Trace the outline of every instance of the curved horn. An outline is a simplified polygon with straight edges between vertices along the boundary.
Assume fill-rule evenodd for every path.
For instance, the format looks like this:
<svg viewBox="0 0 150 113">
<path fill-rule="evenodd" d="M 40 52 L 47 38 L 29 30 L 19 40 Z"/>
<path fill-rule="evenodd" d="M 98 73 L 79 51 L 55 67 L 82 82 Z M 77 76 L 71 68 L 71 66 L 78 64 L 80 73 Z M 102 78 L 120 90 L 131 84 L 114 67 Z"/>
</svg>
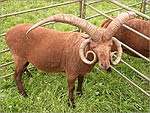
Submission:
<svg viewBox="0 0 150 113">
<path fill-rule="evenodd" d="M 133 12 L 124 12 L 126 13 L 122 13 L 118 16 L 109 24 L 104 33 L 104 37 L 107 39 L 113 38 L 111 37 L 114 36 L 114 35 L 122 25 L 124 23 L 128 20 L 131 19 L 135 18 L 136 14 Z"/>
<path fill-rule="evenodd" d="M 51 22 L 61 22 L 70 24 L 78 27 L 85 31 L 87 34 L 91 36 L 92 40 L 96 41 L 100 39 L 102 36 L 102 34 L 97 30 L 98 28 L 92 24 L 85 20 L 72 15 L 66 14 L 56 14 L 58 15 L 51 16 L 47 18 L 32 26 L 26 33 L 26 35 L 31 31 L 36 28 L 46 23 Z"/>
<path fill-rule="evenodd" d="M 117 48 L 117 57 L 115 61 L 112 60 L 112 58 L 113 54 L 111 57 L 111 62 L 113 65 L 117 65 L 120 61 L 122 56 L 123 51 L 122 50 L 121 44 L 116 38 L 112 37 L 113 41 Z"/>
<path fill-rule="evenodd" d="M 91 39 L 86 39 L 86 40 L 82 42 L 80 46 L 79 53 L 81 60 L 85 63 L 90 65 L 91 64 L 92 64 L 97 61 L 97 59 L 96 54 L 92 51 L 88 51 L 86 52 L 86 56 L 85 58 L 84 51 L 84 50 L 88 43 L 90 43 Z M 91 53 L 92 53 L 94 57 L 92 61 L 87 60 L 87 58 L 86 58 L 90 52 Z"/>
</svg>

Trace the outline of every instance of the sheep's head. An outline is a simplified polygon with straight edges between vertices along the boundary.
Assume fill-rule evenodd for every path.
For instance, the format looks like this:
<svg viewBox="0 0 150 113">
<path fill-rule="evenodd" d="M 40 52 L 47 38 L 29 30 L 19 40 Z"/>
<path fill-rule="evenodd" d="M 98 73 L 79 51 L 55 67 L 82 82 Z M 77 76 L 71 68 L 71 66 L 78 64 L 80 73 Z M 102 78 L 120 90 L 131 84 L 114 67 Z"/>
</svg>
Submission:
<svg viewBox="0 0 150 113">
<path fill-rule="evenodd" d="M 95 41 L 97 42 L 91 41 L 90 46 L 92 50 L 96 54 L 99 66 L 101 69 L 108 69 L 110 65 L 110 57 L 111 59 L 110 55 L 112 43 L 112 40 L 108 40 L 106 41 L 100 40 L 102 41 Z"/>
<path fill-rule="evenodd" d="M 121 25 L 129 19 L 134 18 L 135 14 L 136 13 L 130 12 L 126 12 L 128 13 L 123 13 L 121 14 L 111 22 L 107 28 L 98 28 L 92 24 L 85 20 L 71 15 L 65 14 L 60 14 L 52 16 L 51 16 L 36 24 L 31 27 L 26 33 L 27 34 L 34 29 L 46 23 L 56 21 L 54 22 L 59 22 L 68 23 L 76 26 L 84 30 L 91 38 L 87 39 L 81 43 L 81 45 L 79 51 L 80 57 L 84 63 L 89 64 L 89 65 L 94 63 L 98 60 L 100 68 L 104 69 L 108 69 L 110 65 L 111 56 L 110 51 L 111 53 L 111 46 L 113 42 L 116 44 L 118 50 L 117 55 L 117 59 L 111 63 L 115 65 L 118 64 L 121 59 L 122 54 L 122 50 L 121 45 L 117 40 L 112 38 L 112 37 L 117 31 L 121 26 Z M 87 51 L 86 56 L 84 50 L 87 44 L 90 44 L 91 50 L 89 51 Z M 94 57 L 92 61 L 90 61 L 86 58 L 90 53 L 93 54 Z"/>
<path fill-rule="evenodd" d="M 93 34 L 91 35 L 91 39 L 86 39 L 81 45 L 80 52 L 81 50 L 80 54 L 82 57 L 84 62 L 88 63 L 86 64 L 91 64 L 98 60 L 99 66 L 100 68 L 104 69 L 108 69 L 110 65 L 110 60 L 111 62 L 111 63 L 115 65 L 119 63 L 121 59 L 122 55 L 122 50 L 121 45 L 117 39 L 111 37 L 114 35 L 124 22 L 135 17 L 135 13 L 131 12 L 126 12 L 128 13 L 123 13 L 121 14 L 111 22 L 107 28 L 97 28 L 97 30 L 93 31 Z M 91 47 L 92 51 L 88 51 L 86 54 L 86 56 L 90 53 L 92 53 L 94 55 L 94 59 L 92 61 L 88 61 L 84 55 L 83 52 L 84 49 L 89 42 Z M 117 49 L 117 57 L 115 61 L 112 60 L 111 49 L 111 47 L 113 43 L 116 45 Z"/>
<path fill-rule="evenodd" d="M 86 44 L 90 43 L 90 47 L 92 50 L 93 51 L 88 51 L 86 54 L 86 59 L 89 53 L 90 55 L 90 53 L 93 54 L 94 58 L 92 62 L 90 61 L 86 61 L 88 65 L 88 62 L 90 65 L 90 63 L 92 64 L 94 62 L 98 59 L 99 66 L 103 69 L 108 69 L 110 64 L 110 60 L 111 62 L 111 63 L 115 65 L 119 63 L 121 59 L 122 55 L 122 49 L 121 45 L 118 40 L 113 37 L 112 39 L 108 40 L 101 40 L 94 42 L 96 41 L 92 41 L 89 39 L 85 41 L 87 43 L 85 44 L 84 42 L 84 45 L 88 45 Z M 112 57 L 115 52 L 111 52 L 111 50 L 113 43 L 117 46 L 117 56 L 118 56 L 116 60 L 114 61 L 113 62 Z M 81 49 L 84 47 L 85 49 L 85 46 L 82 46 Z"/>
</svg>

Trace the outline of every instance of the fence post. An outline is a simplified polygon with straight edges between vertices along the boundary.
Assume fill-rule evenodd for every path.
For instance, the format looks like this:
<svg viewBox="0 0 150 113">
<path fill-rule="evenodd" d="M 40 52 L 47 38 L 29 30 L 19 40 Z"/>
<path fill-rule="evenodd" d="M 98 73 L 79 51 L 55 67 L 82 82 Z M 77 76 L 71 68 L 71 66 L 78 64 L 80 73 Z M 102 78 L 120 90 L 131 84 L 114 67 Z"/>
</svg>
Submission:
<svg viewBox="0 0 150 113">
<path fill-rule="evenodd" d="M 83 0 L 83 11 L 82 18 L 85 19 L 86 13 L 86 6 L 87 0 Z"/>
<path fill-rule="evenodd" d="M 80 18 L 83 18 L 84 20 L 86 13 L 86 0 L 81 0 L 80 3 Z"/>
<path fill-rule="evenodd" d="M 79 17 L 82 18 L 83 5 L 83 0 L 81 0 L 80 3 L 79 13 Z"/>
<path fill-rule="evenodd" d="M 145 14 L 145 9 L 147 4 L 146 0 L 142 0 L 140 11 L 141 12 Z"/>
<path fill-rule="evenodd" d="M 86 11 L 86 0 L 81 0 L 80 3 L 80 18 L 85 19 Z M 83 32 L 84 31 L 79 28 L 79 32 Z"/>
<path fill-rule="evenodd" d="M 83 8 L 83 0 L 81 0 L 80 3 L 79 13 L 79 17 L 82 18 Z M 81 32 L 81 30 L 82 29 L 78 28 L 78 32 Z"/>
</svg>

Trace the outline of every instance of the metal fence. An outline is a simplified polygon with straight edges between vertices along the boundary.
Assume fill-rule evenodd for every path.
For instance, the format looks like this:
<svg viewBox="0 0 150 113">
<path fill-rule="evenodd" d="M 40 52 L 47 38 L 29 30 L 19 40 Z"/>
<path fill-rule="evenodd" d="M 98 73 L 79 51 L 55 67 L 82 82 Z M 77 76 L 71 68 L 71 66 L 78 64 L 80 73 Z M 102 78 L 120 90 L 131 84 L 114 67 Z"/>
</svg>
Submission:
<svg viewBox="0 0 150 113">
<path fill-rule="evenodd" d="M 140 16 L 144 19 L 150 20 L 150 16 L 146 15 L 149 13 L 150 13 L 150 11 L 149 9 L 146 13 L 144 8 L 149 7 L 150 3 L 150 1 L 144 0 L 141 1 L 137 3 L 127 6 L 124 5 L 120 3 L 115 0 L 106 0 L 108 1 L 102 0 L 96 0 L 91 2 L 87 2 L 87 0 L 72 0 L 67 2 L 56 4 L 43 7 L 21 11 L 8 14 L 0 15 L 0 19 L 5 18 L 12 16 L 18 15 L 30 12 L 33 12 L 46 9 L 62 6 L 71 4 L 78 3 L 79 7 L 79 14 L 78 16 L 87 20 L 101 16 L 103 16 L 112 20 L 113 20 L 113 18 L 107 15 L 110 13 L 122 10 L 123 9 L 127 10 L 128 11 L 132 11 L 136 13 L 136 14 Z M 100 2 L 109 2 L 114 4 L 120 7 L 115 9 L 114 9 L 104 12 L 102 12 L 91 5 L 94 4 L 99 3 L 100 5 Z M 118 70 L 111 66 L 111 68 L 115 71 L 130 83 L 133 85 L 145 94 L 150 97 L 150 95 L 147 91 L 143 90 L 140 86 L 137 85 L 129 79 L 123 74 Z M 139 75 L 149 82 L 150 82 L 150 78 L 149 78 L 129 64 L 123 60 L 120 61 L 123 63 L 134 71 Z M 137 52 L 130 47 L 121 42 L 122 46 L 123 46 L 136 54 L 142 58 L 147 62 L 149 63 L 150 61 L 150 59 Z M 141 33 L 135 30 L 124 24 L 123 25 L 124 27 L 135 33 L 139 35 L 147 40 L 150 40 L 150 37 L 148 37 Z M 87 7 L 96 12 L 98 14 L 94 15 L 90 16 L 91 17 L 86 17 L 86 9 Z M 10 62 L 4 63 L 0 65 L 0 70 L 3 70 L 3 68 L 13 64 L 15 62 L 11 61 Z M 141 5 L 141 7 L 140 12 L 131 8 L 131 7 Z M 2 55 L 9 52 L 9 50 L 8 48 L 0 51 L 0 55 Z M 1 79 L 4 78 L 8 77 L 14 74 L 12 73 L 14 72 L 4 75 L 0 76 Z M 0 33 L 0 38 L 4 38 L 4 37 L 6 33 L 2 33 L 1 35 Z M 30 68 L 32 68 L 31 66 Z"/>
</svg>

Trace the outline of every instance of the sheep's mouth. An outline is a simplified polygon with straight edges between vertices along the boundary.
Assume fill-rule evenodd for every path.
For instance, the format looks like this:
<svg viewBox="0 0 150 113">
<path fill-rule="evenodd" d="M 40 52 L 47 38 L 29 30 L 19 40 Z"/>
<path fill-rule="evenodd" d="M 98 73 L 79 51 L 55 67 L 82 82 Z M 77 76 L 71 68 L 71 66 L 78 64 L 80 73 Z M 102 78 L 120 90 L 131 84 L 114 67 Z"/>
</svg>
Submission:
<svg viewBox="0 0 150 113">
<path fill-rule="evenodd" d="M 99 66 L 100 70 L 106 70 L 110 68 L 110 64 L 102 63 L 104 64 L 100 63 L 99 62 Z"/>
</svg>

